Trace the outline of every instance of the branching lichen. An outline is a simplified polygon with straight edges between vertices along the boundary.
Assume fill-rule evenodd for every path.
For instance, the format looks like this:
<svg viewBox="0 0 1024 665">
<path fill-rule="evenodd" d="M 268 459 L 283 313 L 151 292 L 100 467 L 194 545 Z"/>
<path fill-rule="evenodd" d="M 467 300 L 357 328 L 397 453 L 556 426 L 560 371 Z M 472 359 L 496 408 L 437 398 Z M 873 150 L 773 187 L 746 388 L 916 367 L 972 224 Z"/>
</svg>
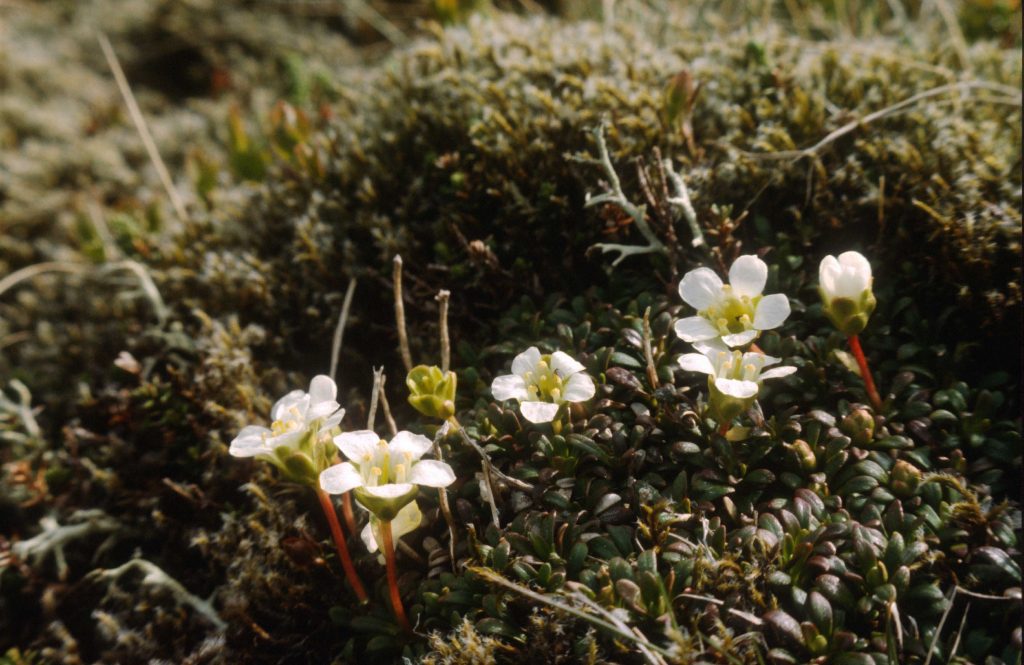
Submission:
<svg viewBox="0 0 1024 665">
<path fill-rule="evenodd" d="M 96 552 L 101 552 L 110 546 L 117 537 L 117 531 L 122 525 L 99 508 L 75 511 L 68 519 L 68 523 L 61 526 L 53 516 L 46 516 L 40 520 L 41 532 L 32 538 L 17 542 L 13 545 L 12 552 L 17 558 L 37 567 L 52 555 L 56 566 L 58 579 L 67 580 L 68 568 L 65 549 L 69 544 L 89 536 L 98 534 L 107 536 L 106 541 Z"/>
</svg>

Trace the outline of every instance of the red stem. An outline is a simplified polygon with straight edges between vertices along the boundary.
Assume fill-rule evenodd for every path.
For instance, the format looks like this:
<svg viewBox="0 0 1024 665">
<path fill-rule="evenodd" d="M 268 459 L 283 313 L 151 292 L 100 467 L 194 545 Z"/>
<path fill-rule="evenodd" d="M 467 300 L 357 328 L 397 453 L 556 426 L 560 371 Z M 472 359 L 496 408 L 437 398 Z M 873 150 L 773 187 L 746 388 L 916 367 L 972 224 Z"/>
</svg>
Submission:
<svg viewBox="0 0 1024 665">
<path fill-rule="evenodd" d="M 358 533 L 358 531 L 352 506 L 351 496 L 350 492 L 346 492 L 341 495 L 342 511 L 348 530 L 353 534 Z"/>
<path fill-rule="evenodd" d="M 365 590 L 354 568 L 337 515 L 329 494 L 321 489 L 317 488 L 316 492 L 322 508 L 327 520 L 347 579 L 361 603 L 367 603 L 369 599 Z"/>
<path fill-rule="evenodd" d="M 380 521 L 381 548 L 385 557 L 387 578 L 391 603 L 395 617 L 403 631 L 411 633 L 412 629 L 406 616 L 399 592 L 397 581 L 397 572 L 394 545 L 390 521 Z"/>
<path fill-rule="evenodd" d="M 849 335 L 849 342 L 850 348 L 858 364 L 862 378 L 865 384 L 865 388 L 869 398 L 876 411 L 880 411 L 882 407 L 882 401 L 875 385 L 857 334 Z"/>
<path fill-rule="evenodd" d="M 725 422 L 720 425 L 719 430 L 719 434 L 724 437 L 728 432 L 732 428 L 730 427 L 731 423 L 729 422 Z"/>
</svg>

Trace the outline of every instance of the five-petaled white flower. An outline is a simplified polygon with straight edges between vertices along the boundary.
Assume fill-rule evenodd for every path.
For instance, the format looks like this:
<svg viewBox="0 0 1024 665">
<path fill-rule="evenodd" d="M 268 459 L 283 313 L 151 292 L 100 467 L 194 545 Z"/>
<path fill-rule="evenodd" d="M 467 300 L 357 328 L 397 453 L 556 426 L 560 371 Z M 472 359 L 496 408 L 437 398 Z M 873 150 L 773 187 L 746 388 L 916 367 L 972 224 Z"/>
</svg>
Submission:
<svg viewBox="0 0 1024 665">
<path fill-rule="evenodd" d="M 764 370 L 769 366 L 779 363 L 781 359 L 754 352 L 741 352 L 729 348 L 717 340 L 694 343 L 699 353 L 682 354 L 678 362 L 684 370 L 699 372 L 709 375 L 710 403 L 722 420 L 730 420 L 744 412 L 749 407 L 758 393 L 761 382 L 767 379 L 784 377 L 796 371 L 796 367 L 782 366 Z"/>
<path fill-rule="evenodd" d="M 784 294 L 762 295 L 768 272 L 767 265 L 755 255 L 743 255 L 735 260 L 729 271 L 730 284 L 725 284 L 712 269 L 701 267 L 688 272 L 679 283 L 679 292 L 683 300 L 698 311 L 697 315 L 681 319 L 675 323 L 676 334 L 686 342 L 696 342 L 718 338 L 731 347 L 743 346 L 757 338 L 761 331 L 775 328 L 781 325 L 790 314 L 790 303 Z"/>
<path fill-rule="evenodd" d="M 593 397 L 596 390 L 593 379 L 583 371 L 584 366 L 562 351 L 544 355 L 535 347 L 531 347 L 515 357 L 511 368 L 512 374 L 499 376 L 494 379 L 491 386 L 491 391 L 495 399 L 500 401 L 514 399 L 519 400 L 522 416 L 532 423 L 545 423 L 554 420 L 561 405 L 567 402 L 583 402 Z"/>
<path fill-rule="evenodd" d="M 876 305 L 876 300 L 872 291 L 873 276 L 870 264 L 864 256 L 854 251 L 847 251 L 836 257 L 829 255 L 822 260 L 819 267 L 819 288 L 825 313 L 841 331 L 849 335 L 860 333 L 865 327 Z"/>
<path fill-rule="evenodd" d="M 320 475 L 320 487 L 330 494 L 342 494 L 351 490 L 358 502 L 380 520 L 394 521 L 402 510 L 415 499 L 419 486 L 442 488 L 454 483 L 455 477 L 452 467 L 441 461 L 420 459 L 433 445 L 429 438 L 406 431 L 398 432 L 388 443 L 369 429 L 339 434 L 333 441 L 348 460 L 325 469 Z"/>
<path fill-rule="evenodd" d="M 308 435 L 328 431 L 340 423 L 345 413 L 336 400 L 337 388 L 333 380 L 325 375 L 318 375 L 312 379 L 308 393 L 301 390 L 293 390 L 276 402 L 271 411 L 272 424 L 270 428 L 252 425 L 244 427 L 230 444 L 229 453 L 236 457 L 272 456 L 282 448 L 294 451 L 300 448 Z"/>
</svg>

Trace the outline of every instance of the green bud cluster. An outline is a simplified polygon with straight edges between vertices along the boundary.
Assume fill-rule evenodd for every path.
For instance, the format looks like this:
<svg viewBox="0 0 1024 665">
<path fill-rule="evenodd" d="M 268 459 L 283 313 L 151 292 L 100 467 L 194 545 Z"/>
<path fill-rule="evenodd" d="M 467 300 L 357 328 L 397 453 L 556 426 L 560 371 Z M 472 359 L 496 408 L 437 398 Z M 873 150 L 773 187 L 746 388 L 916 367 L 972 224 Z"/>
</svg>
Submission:
<svg viewBox="0 0 1024 665">
<path fill-rule="evenodd" d="M 442 420 L 449 418 L 455 414 L 455 407 L 454 402 L 457 386 L 457 378 L 455 373 L 451 371 L 442 371 L 439 367 L 420 365 L 412 369 L 407 375 L 406 382 L 409 392 L 408 403 L 420 413 L 426 416 Z"/>
</svg>

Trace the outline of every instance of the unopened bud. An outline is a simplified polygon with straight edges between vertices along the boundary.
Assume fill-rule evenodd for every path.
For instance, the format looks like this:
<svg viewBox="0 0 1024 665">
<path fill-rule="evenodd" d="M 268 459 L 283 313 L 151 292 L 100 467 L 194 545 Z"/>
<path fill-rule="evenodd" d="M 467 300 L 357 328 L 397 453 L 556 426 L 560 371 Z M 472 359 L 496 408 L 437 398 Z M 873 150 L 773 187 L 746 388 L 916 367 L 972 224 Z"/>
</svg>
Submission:
<svg viewBox="0 0 1024 665">
<path fill-rule="evenodd" d="M 903 460 L 899 460 L 894 465 L 890 473 L 890 479 L 891 487 L 895 494 L 902 497 L 909 497 L 914 495 L 920 485 L 922 475 L 921 471 L 911 464 Z"/>
<path fill-rule="evenodd" d="M 873 279 L 870 265 L 865 257 L 856 252 L 848 251 L 838 257 L 826 256 L 821 262 L 819 268 L 819 291 L 823 302 L 824 312 L 838 329 L 845 334 L 852 335 L 857 334 L 864 330 L 876 305 L 876 300 L 872 292 Z"/>
<path fill-rule="evenodd" d="M 410 392 L 408 399 L 410 405 L 423 415 L 434 418 L 444 420 L 454 415 L 455 411 L 454 401 L 457 387 L 457 378 L 454 372 L 443 372 L 439 367 L 422 365 L 413 368 L 407 376 L 406 384 Z"/>
<path fill-rule="evenodd" d="M 854 444 L 861 447 L 867 446 L 872 440 L 874 435 L 875 423 L 873 415 L 867 409 L 859 408 L 853 411 L 843 418 L 840 424 L 840 430 L 849 437 Z"/>
</svg>

